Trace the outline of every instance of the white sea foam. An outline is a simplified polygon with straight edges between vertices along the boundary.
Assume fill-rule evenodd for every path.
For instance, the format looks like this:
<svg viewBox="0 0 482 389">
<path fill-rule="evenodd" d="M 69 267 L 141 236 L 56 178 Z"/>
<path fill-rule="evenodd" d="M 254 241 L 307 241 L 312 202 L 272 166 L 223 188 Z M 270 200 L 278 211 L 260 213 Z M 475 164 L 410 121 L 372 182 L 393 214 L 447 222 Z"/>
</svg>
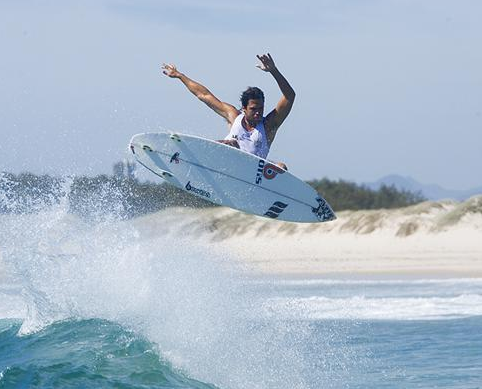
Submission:
<svg viewBox="0 0 482 389">
<path fill-rule="evenodd" d="M 316 296 L 301 298 L 279 298 L 273 299 L 265 304 L 265 308 L 267 316 L 296 320 L 330 320 L 334 319 L 365 320 L 437 320 L 461 318 L 482 315 L 482 295 L 476 294 L 474 295 L 462 295 L 451 297 L 406 297 L 402 298 L 390 297 L 382 297 L 378 298 L 361 296 L 355 296 L 347 298 L 331 298 Z"/>
</svg>

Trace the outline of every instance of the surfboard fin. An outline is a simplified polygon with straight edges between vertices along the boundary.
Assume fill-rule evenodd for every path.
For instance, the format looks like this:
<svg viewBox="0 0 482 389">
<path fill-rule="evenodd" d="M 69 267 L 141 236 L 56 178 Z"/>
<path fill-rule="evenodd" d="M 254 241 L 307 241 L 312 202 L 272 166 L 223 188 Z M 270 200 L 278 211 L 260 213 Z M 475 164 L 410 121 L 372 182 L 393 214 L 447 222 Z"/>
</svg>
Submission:
<svg viewBox="0 0 482 389">
<path fill-rule="evenodd" d="M 170 136 L 170 139 L 180 142 L 181 142 L 180 136 L 177 134 L 176 133 L 172 133 Z"/>
</svg>

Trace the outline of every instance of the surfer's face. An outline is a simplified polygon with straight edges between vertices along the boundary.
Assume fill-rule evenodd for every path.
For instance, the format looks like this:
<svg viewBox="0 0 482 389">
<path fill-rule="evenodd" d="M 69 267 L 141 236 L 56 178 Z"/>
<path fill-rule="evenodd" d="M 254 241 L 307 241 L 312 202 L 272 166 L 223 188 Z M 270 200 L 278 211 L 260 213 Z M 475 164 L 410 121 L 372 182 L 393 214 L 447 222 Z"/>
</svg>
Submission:
<svg viewBox="0 0 482 389">
<path fill-rule="evenodd" d="M 251 123 L 257 123 L 261 121 L 263 117 L 264 107 L 264 101 L 261 99 L 249 99 L 246 107 L 242 107 L 247 121 Z"/>
</svg>

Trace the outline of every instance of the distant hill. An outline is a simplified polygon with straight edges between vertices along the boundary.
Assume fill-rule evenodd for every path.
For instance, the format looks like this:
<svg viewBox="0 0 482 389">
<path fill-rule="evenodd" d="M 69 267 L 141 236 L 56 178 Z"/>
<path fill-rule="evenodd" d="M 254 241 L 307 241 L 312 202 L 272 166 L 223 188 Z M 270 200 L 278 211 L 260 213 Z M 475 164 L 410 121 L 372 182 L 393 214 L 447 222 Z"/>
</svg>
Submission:
<svg viewBox="0 0 482 389">
<path fill-rule="evenodd" d="M 414 193 L 419 192 L 423 196 L 430 200 L 454 199 L 455 200 L 462 201 L 478 194 L 482 194 L 482 187 L 474 188 L 466 190 L 459 190 L 447 189 L 435 184 L 423 184 L 410 177 L 405 177 L 398 175 L 389 175 L 371 183 L 363 183 L 371 189 L 378 190 L 383 185 L 394 186 L 399 190 L 406 190 Z"/>
</svg>

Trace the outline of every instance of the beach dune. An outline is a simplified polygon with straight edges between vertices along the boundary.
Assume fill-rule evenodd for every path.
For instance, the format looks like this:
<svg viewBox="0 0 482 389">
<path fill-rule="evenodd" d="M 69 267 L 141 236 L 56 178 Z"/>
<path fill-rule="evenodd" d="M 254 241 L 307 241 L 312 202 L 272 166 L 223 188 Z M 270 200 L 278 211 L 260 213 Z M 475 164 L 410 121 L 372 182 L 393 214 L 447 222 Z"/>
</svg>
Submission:
<svg viewBox="0 0 482 389">
<path fill-rule="evenodd" d="M 139 218 L 133 221 L 142 234 L 166 234 L 204 241 L 217 250 L 224 250 L 239 260 L 253 272 L 262 274 L 303 276 L 362 275 L 400 275 L 430 277 L 482 277 L 482 196 L 475 196 L 464 202 L 450 201 L 424 202 L 410 207 L 388 210 L 345 211 L 337 213 L 338 219 L 332 222 L 315 224 L 306 224 L 283 222 L 249 215 L 222 207 L 200 209 L 174 208 Z"/>
</svg>

